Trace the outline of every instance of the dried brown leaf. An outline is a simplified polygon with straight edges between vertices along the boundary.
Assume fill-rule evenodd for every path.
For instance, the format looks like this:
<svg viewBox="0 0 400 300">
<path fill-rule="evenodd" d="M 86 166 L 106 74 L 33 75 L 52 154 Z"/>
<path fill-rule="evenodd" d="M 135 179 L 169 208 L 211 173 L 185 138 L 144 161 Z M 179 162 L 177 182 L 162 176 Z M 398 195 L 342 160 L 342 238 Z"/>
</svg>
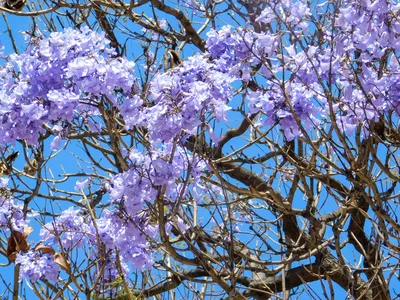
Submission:
<svg viewBox="0 0 400 300">
<path fill-rule="evenodd" d="M 65 258 L 63 254 L 57 253 L 54 256 L 54 261 L 64 270 L 68 273 L 70 272 L 70 262 Z"/>
<path fill-rule="evenodd" d="M 35 247 L 35 251 L 42 251 L 43 253 L 52 254 L 50 255 L 55 255 L 56 253 L 56 251 L 52 248 L 48 246 L 43 245 L 39 245 Z"/>
</svg>

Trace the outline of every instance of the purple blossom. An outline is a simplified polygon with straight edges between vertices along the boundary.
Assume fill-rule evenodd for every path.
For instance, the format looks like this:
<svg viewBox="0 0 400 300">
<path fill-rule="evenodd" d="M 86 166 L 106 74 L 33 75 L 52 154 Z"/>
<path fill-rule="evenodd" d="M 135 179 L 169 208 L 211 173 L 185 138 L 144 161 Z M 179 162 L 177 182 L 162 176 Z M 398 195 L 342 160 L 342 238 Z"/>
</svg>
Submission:
<svg viewBox="0 0 400 300">
<path fill-rule="evenodd" d="M 83 181 L 77 181 L 75 186 L 75 190 L 78 191 L 80 191 L 84 189 L 92 182 L 92 178 L 90 177 L 85 180 Z"/>
<path fill-rule="evenodd" d="M 28 279 L 34 283 L 39 280 L 51 280 L 57 283 L 58 279 L 59 268 L 57 264 L 55 263 L 53 255 L 31 250 L 27 253 L 22 255 L 17 253 L 15 264 L 20 264 L 20 270 L 19 281 L 26 279 Z"/>
<path fill-rule="evenodd" d="M 296 24 L 300 22 L 303 18 L 305 18 L 311 14 L 310 11 L 309 7 L 307 5 L 307 1 L 301 0 L 299 0 L 297 1 L 291 5 L 290 16 L 287 20 L 288 22 L 292 22 Z"/>
<path fill-rule="evenodd" d="M 130 95 L 134 81 L 133 72 L 134 64 L 123 58 L 116 58 L 112 56 L 114 52 L 107 48 L 109 41 L 104 38 L 104 34 L 98 34 L 84 27 L 81 32 L 69 29 L 59 33 L 52 33 L 49 38 L 39 37 L 32 41 L 27 50 L 22 55 L 12 55 L 8 64 L 0 72 L 2 84 L 0 91 L 1 98 L 0 103 L 0 144 L 14 142 L 18 139 L 26 140 L 28 144 L 36 145 L 39 133 L 44 133 L 42 126 L 45 124 L 50 125 L 59 120 L 71 121 L 80 112 L 93 113 L 97 110 L 94 105 L 82 105 L 90 100 L 93 104 L 99 101 L 101 96 L 107 96 L 115 105 L 117 100 L 116 90 L 124 96 Z M 51 145 L 52 149 L 59 149 L 60 137 L 56 137 Z M 18 76 L 12 76 L 12 69 L 19 71 Z"/>
<path fill-rule="evenodd" d="M 162 141 L 167 142 L 171 141 L 177 136 L 184 134 L 193 134 L 197 132 L 197 128 L 205 122 L 205 116 L 211 113 L 217 120 L 226 119 L 226 112 L 231 108 L 226 105 L 231 96 L 231 89 L 230 84 L 233 79 L 230 75 L 215 70 L 212 64 L 210 64 L 204 56 L 197 55 L 184 61 L 179 68 L 175 68 L 166 73 L 155 76 L 151 86 L 151 95 L 154 100 L 155 105 L 143 111 L 143 118 L 139 125 L 148 127 L 151 139 L 157 143 Z"/>
<path fill-rule="evenodd" d="M 16 205 L 12 199 L 4 196 L 0 196 L 0 228 L 7 231 L 14 230 L 12 231 L 24 232 L 24 228 L 29 224 L 29 220 L 24 220 L 23 205 L 18 203 Z"/>
<path fill-rule="evenodd" d="M 62 211 L 61 215 L 51 222 L 46 224 L 42 227 L 40 231 L 40 235 L 41 241 L 49 245 L 57 245 L 60 240 L 61 245 L 58 245 L 65 249 L 71 249 L 77 247 L 81 247 L 84 243 L 86 239 L 86 235 L 89 231 L 89 225 L 87 225 L 88 221 L 85 219 L 80 210 L 75 210 L 71 207 L 66 210 Z"/>
<path fill-rule="evenodd" d="M 134 126 L 139 124 L 142 120 L 143 116 L 141 113 L 141 109 L 140 109 L 143 103 L 143 101 L 138 95 L 134 95 L 134 96 L 130 98 L 126 98 L 123 103 L 119 105 L 119 109 L 122 116 L 124 117 L 126 129 L 132 129 Z"/>
<path fill-rule="evenodd" d="M 50 149 L 53 150 L 57 150 L 59 149 L 61 145 L 62 139 L 60 135 L 56 135 L 58 136 L 55 136 L 53 140 L 50 144 Z"/>
<path fill-rule="evenodd" d="M 255 20 L 257 22 L 261 22 L 269 24 L 270 23 L 275 19 L 275 15 L 272 9 L 268 6 L 267 6 Z"/>
<path fill-rule="evenodd" d="M 150 268 L 153 262 L 150 244 L 147 240 L 149 238 L 155 238 L 157 232 L 156 228 L 147 223 L 147 217 L 143 217 L 143 214 L 138 214 L 138 216 L 132 216 L 126 215 L 122 217 L 120 213 L 116 212 L 105 211 L 97 223 L 100 237 L 102 242 L 106 245 L 108 250 L 117 249 L 119 252 L 123 262 L 132 264 L 135 269 L 143 269 Z M 96 231 L 93 225 L 91 228 L 92 233 L 92 243 L 95 242 Z"/>
</svg>

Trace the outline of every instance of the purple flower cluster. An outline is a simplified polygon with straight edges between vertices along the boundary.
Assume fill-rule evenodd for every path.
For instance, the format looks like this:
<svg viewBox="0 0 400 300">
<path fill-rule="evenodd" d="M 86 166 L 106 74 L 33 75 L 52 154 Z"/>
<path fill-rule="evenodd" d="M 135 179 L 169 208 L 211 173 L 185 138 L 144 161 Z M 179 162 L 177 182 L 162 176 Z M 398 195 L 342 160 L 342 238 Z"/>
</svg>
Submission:
<svg viewBox="0 0 400 300">
<path fill-rule="evenodd" d="M 280 55 L 271 52 L 261 68 L 261 73 L 267 80 L 265 89 L 248 95 L 250 113 L 256 113 L 261 111 L 264 119 L 261 125 L 279 124 L 284 132 L 286 139 L 290 140 L 302 134 L 298 125 L 302 124 L 306 130 L 314 128 L 323 123 L 328 124 L 334 120 L 343 132 L 351 133 L 359 124 L 363 125 L 363 136 L 369 135 L 369 125 L 371 120 L 377 121 L 382 113 L 393 111 L 399 113 L 399 66 L 396 56 L 391 52 L 400 50 L 400 38 L 397 33 L 400 27 L 400 23 L 395 16 L 400 7 L 392 2 L 379 0 L 373 1 L 345 1 L 340 10 L 335 24 L 329 24 L 320 34 L 320 39 L 335 46 L 318 47 L 313 45 L 301 45 L 293 43 L 281 46 L 285 51 Z M 277 16 L 299 36 L 308 30 L 303 24 L 309 14 L 309 10 L 302 1 L 296 2 L 298 13 L 294 11 L 294 6 L 289 6 L 283 1 L 267 7 L 256 20 L 263 23 L 278 21 Z M 237 43 L 249 43 L 243 38 L 232 44 L 232 37 L 243 30 L 237 29 L 234 33 L 218 32 L 218 38 L 214 37 L 210 49 L 216 53 L 236 53 Z M 315 15 L 322 14 L 328 9 L 328 3 L 315 6 Z M 389 68 L 382 67 L 381 59 L 389 54 Z M 336 85 L 329 102 L 326 96 L 332 85 Z M 334 36 L 329 30 L 336 30 Z M 257 54 L 258 59 L 263 57 Z"/>
<path fill-rule="evenodd" d="M 22 55 L 12 55 L 9 61 L 0 71 L 0 144 L 11 143 L 18 139 L 22 139 L 33 145 L 37 144 L 38 134 L 43 132 L 43 124 L 55 124 L 60 120 L 71 121 L 76 113 L 83 110 L 95 112 L 102 96 L 107 96 L 112 102 L 116 103 L 117 99 L 116 89 L 125 96 L 130 95 L 134 79 L 132 74 L 133 64 L 123 58 L 113 58 L 113 51 L 106 47 L 110 42 L 104 38 L 104 34 L 97 34 L 86 28 L 79 32 L 68 28 L 62 33 L 52 33 L 49 38 L 37 38 L 32 40 L 27 50 Z"/>
<path fill-rule="evenodd" d="M 248 102 L 250 114 L 255 114 L 262 110 L 262 126 L 271 126 L 278 122 L 281 127 L 287 140 L 290 141 L 302 134 L 299 125 L 301 124 L 308 130 L 314 128 L 320 124 L 320 118 L 322 110 L 315 105 L 316 101 L 313 100 L 315 89 L 314 91 L 301 85 L 298 83 L 294 83 L 289 86 L 286 95 L 282 93 L 279 87 L 273 85 L 269 91 L 265 92 L 257 91 L 248 93 Z"/>
<path fill-rule="evenodd" d="M 227 104 L 231 97 L 231 88 L 230 84 L 232 80 L 231 76 L 215 69 L 213 65 L 203 55 L 196 55 L 182 62 L 180 66 L 172 69 L 165 73 L 157 74 L 152 80 L 150 92 L 153 105 L 144 109 L 139 112 L 138 108 L 142 103 L 139 97 L 132 97 L 119 106 L 121 113 L 124 119 L 128 130 L 137 125 L 146 127 L 149 132 L 151 140 L 156 148 L 159 142 L 170 142 L 176 137 L 188 134 L 195 134 L 199 127 L 203 126 L 211 116 L 217 120 L 226 119 L 226 113 L 230 108 Z"/>
<path fill-rule="evenodd" d="M 57 245 L 61 242 L 60 248 L 65 249 L 70 249 L 82 246 L 87 232 L 89 232 L 90 228 L 87 221 L 79 210 L 75 210 L 71 207 L 63 211 L 62 214 L 53 221 L 44 225 L 40 231 L 40 235 L 41 241 L 45 243 L 50 246 Z"/>
<path fill-rule="evenodd" d="M 156 199 L 159 187 L 163 186 L 165 190 L 164 196 L 171 203 L 175 202 L 181 197 L 185 197 L 190 189 L 197 189 L 197 193 L 201 195 L 200 177 L 201 173 L 200 171 L 205 165 L 203 161 L 186 152 L 181 146 L 170 143 L 166 143 L 163 148 L 159 149 L 155 148 L 144 155 L 135 150 L 132 151 L 130 157 L 135 159 L 134 163 L 131 169 L 126 172 L 117 175 L 112 178 L 108 186 L 111 202 L 120 204 L 122 203 L 128 214 L 133 216 L 140 211 L 145 203 L 151 203 Z M 189 185 L 185 186 L 180 179 L 188 176 L 191 180 Z"/>
<path fill-rule="evenodd" d="M 400 29 L 400 22 L 395 16 L 400 8 L 391 1 L 384 1 L 378 0 L 373 2 L 363 1 L 346 1 L 345 5 L 341 7 L 337 21 L 337 25 L 340 30 L 335 40 L 335 63 L 333 67 L 338 74 L 337 81 L 343 92 L 340 101 L 340 110 L 337 104 L 335 108 L 338 113 L 338 123 L 343 131 L 353 131 L 358 124 L 364 124 L 364 136 L 369 134 L 368 121 L 373 120 L 377 121 L 384 112 L 393 111 L 398 113 L 399 99 L 397 92 L 397 88 L 399 81 L 399 66 L 394 54 L 389 52 L 400 50 L 400 38 L 397 33 Z M 389 68 L 383 67 L 381 60 L 389 53 Z M 357 81 L 353 74 L 357 72 Z"/>
<path fill-rule="evenodd" d="M 129 215 L 122 206 L 118 211 L 105 211 L 102 217 L 97 220 L 96 219 L 98 234 L 94 227 L 92 227 L 91 242 L 94 244 L 97 234 L 99 235 L 107 250 L 117 250 L 120 254 L 122 262 L 131 264 L 136 269 L 148 269 L 152 267 L 153 261 L 152 257 L 153 253 L 149 239 L 155 239 L 158 233 L 157 228 L 148 223 L 148 216 L 142 212 L 136 215 Z"/>
<path fill-rule="evenodd" d="M 53 221 L 44 225 L 40 232 L 41 242 L 49 247 L 56 246 L 64 251 L 70 251 L 83 245 L 89 243 L 92 250 L 98 246 L 98 238 L 107 251 L 113 251 L 118 250 L 124 263 L 131 263 L 135 269 L 147 268 L 151 266 L 152 262 L 152 253 L 148 238 L 156 238 L 157 229 L 148 223 L 148 218 L 145 213 L 130 214 L 121 206 L 120 210 L 111 211 L 105 210 L 100 218 L 96 219 L 94 224 L 89 215 L 84 215 L 82 211 L 69 208 Z M 24 259 L 20 258 L 20 262 L 23 266 L 30 261 L 28 258 Z"/>
<path fill-rule="evenodd" d="M 70 251 L 88 244 L 90 245 L 90 249 L 97 249 L 99 240 L 107 251 L 119 251 L 123 263 L 131 263 L 135 269 L 139 269 L 151 267 L 152 263 L 152 252 L 148 238 L 156 239 L 157 229 L 148 223 L 148 216 L 142 212 L 129 214 L 124 208 L 123 204 L 120 204 L 120 209 L 113 211 L 105 210 L 100 218 L 96 219 L 94 222 L 88 214 L 84 214 L 83 211 L 70 208 L 66 210 L 58 217 L 53 221 L 44 225 L 40 232 L 41 243 L 49 247 L 57 247 L 63 251 Z M 30 258 L 20 258 L 20 262 L 23 267 L 30 262 Z M 94 257 L 99 254 L 93 252 Z M 30 274 L 26 276 L 32 279 Z"/>
<path fill-rule="evenodd" d="M 201 169 L 204 168 L 204 162 L 194 158 L 183 150 L 180 146 L 175 146 L 171 143 L 165 143 L 163 148 L 155 149 L 147 153 L 141 153 L 137 150 L 132 150 L 129 154 L 132 164 L 131 169 L 113 177 L 107 187 L 110 195 L 110 202 L 115 207 L 115 211 L 105 211 L 102 217 L 96 221 L 100 237 L 108 250 L 118 249 L 123 261 L 139 269 L 152 267 L 152 257 L 153 251 L 148 240 L 157 240 L 158 226 L 151 225 L 149 214 L 144 210 L 146 205 L 154 202 L 158 195 L 161 186 L 164 190 L 163 199 L 171 209 L 177 200 L 185 196 L 191 191 L 200 198 L 204 193 L 200 180 Z M 179 217 L 176 224 L 183 232 L 188 229 Z M 190 183 L 186 187 L 180 178 L 190 175 Z M 167 223 L 165 228 L 168 233 L 171 229 L 171 224 Z"/>
<path fill-rule="evenodd" d="M 317 82 L 317 75 L 310 79 L 310 75 L 302 76 L 300 80 L 296 80 L 292 83 L 288 83 L 284 94 L 278 80 L 272 80 L 272 74 L 282 74 L 282 66 L 276 63 L 272 64 L 269 70 L 267 61 L 275 55 L 275 51 L 278 46 L 279 39 L 272 34 L 256 33 L 249 29 L 239 28 L 232 32 L 230 27 L 227 26 L 218 31 L 212 30 L 208 33 L 207 47 L 211 57 L 218 68 L 246 82 L 250 80 L 251 76 L 250 69 L 262 62 L 261 73 L 268 79 L 266 83 L 267 87 L 264 91 L 260 90 L 248 93 L 248 103 L 250 115 L 262 111 L 262 126 L 271 126 L 278 123 L 281 127 L 287 140 L 292 140 L 302 134 L 298 126 L 302 124 L 308 130 L 320 124 L 322 109 L 317 106 L 317 100 L 325 101 L 317 94 L 322 92 Z M 303 52 L 297 53 L 292 48 L 286 47 L 291 58 L 285 67 L 295 73 L 313 67 L 307 61 L 307 56 L 315 54 L 315 48 L 308 49 L 307 55 Z M 265 19 L 271 13 L 269 9 L 261 20 Z M 303 81 L 308 78 L 308 82 Z"/>
<path fill-rule="evenodd" d="M 251 67 L 259 63 L 274 53 L 278 45 L 278 40 L 276 36 L 263 33 L 255 33 L 252 29 L 244 28 L 238 28 L 233 32 L 231 32 L 232 28 L 229 26 L 224 26 L 221 30 L 217 31 L 212 28 L 207 34 L 208 38 L 206 43 L 207 49 L 215 67 L 219 71 L 248 82 L 251 76 Z"/>
<path fill-rule="evenodd" d="M 6 231 L 17 231 L 23 233 L 26 226 L 28 226 L 29 222 L 28 220 L 24 219 L 23 206 L 22 204 L 16 204 L 12 198 L 4 196 L 0 196 L 0 228 Z"/>
<path fill-rule="evenodd" d="M 273 0 L 269 2 L 269 6 L 266 7 L 256 19 L 257 22 L 271 23 L 274 21 L 280 21 L 279 18 L 284 22 L 291 25 L 292 27 L 297 26 L 305 28 L 307 27 L 307 19 L 311 14 L 310 8 L 306 1 L 302 0 L 299 0 L 295 2 L 290 0 Z"/>
<path fill-rule="evenodd" d="M 15 263 L 21 265 L 20 269 L 19 282 L 27 278 L 33 282 L 43 279 L 51 280 L 55 282 L 58 282 L 59 266 L 55 263 L 53 254 L 42 253 L 39 251 L 32 250 L 27 253 L 23 255 L 17 254 Z"/>
</svg>

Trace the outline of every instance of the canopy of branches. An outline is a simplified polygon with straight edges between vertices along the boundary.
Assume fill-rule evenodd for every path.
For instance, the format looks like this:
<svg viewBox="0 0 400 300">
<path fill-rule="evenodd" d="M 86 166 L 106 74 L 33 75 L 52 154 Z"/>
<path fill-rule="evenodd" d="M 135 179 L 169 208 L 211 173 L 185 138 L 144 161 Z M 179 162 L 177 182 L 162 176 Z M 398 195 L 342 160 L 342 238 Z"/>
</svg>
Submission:
<svg viewBox="0 0 400 300">
<path fill-rule="evenodd" d="M 0 216 L 3 295 L 10 298 L 69 299 L 311 299 L 393 299 L 399 296 L 399 214 L 400 80 L 400 5 L 397 0 L 292 1 L 286 0 L 185 0 L 176 2 L 164 0 L 109 0 L 37 1 L 5 0 L 0 8 L 3 48 L 0 54 Z M 3 276 L 13 269 L 15 277 Z"/>
</svg>

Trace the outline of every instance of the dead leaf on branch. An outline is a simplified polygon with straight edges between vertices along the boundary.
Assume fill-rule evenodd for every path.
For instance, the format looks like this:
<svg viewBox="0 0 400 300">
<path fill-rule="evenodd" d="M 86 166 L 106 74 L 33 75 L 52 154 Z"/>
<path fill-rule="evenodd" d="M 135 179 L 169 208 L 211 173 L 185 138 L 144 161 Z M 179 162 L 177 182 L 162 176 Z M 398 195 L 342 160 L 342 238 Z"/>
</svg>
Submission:
<svg viewBox="0 0 400 300">
<path fill-rule="evenodd" d="M 12 153 L 5 158 L 4 160 L 0 160 L 0 176 L 12 174 L 11 173 L 13 169 L 12 165 L 16 158 L 17 158 L 19 154 L 18 150 L 17 152 Z"/>
<path fill-rule="evenodd" d="M 62 253 L 56 253 L 54 256 L 54 260 L 62 269 L 68 273 L 70 273 L 70 262 L 66 259 Z"/>
<path fill-rule="evenodd" d="M 24 165 L 24 169 L 23 169 L 25 173 L 32 176 L 36 173 L 38 166 L 37 160 L 34 158 Z"/>
<path fill-rule="evenodd" d="M 42 251 L 44 253 L 54 255 L 56 254 L 56 251 L 52 248 L 48 246 L 43 245 L 39 245 L 35 247 L 35 251 Z"/>
<path fill-rule="evenodd" d="M 10 262 L 15 262 L 16 257 L 17 253 L 21 251 L 25 253 L 29 251 L 30 246 L 28 242 L 27 241 L 27 237 L 33 232 L 33 228 L 28 226 L 24 228 L 24 232 L 22 233 L 18 231 L 13 231 L 8 239 L 7 250 L 7 256 Z"/>
</svg>

